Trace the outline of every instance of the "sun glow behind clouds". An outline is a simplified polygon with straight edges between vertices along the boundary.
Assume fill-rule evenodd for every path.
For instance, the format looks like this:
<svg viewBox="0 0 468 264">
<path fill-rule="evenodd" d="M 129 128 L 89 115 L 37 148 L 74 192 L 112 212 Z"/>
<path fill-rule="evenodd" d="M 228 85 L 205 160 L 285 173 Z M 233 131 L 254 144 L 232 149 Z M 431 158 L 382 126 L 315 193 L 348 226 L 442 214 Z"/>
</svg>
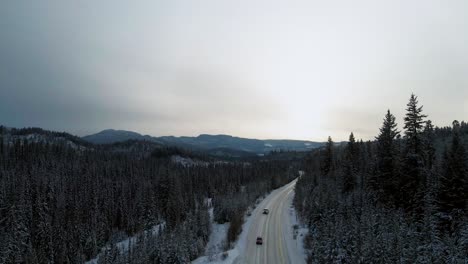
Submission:
<svg viewBox="0 0 468 264">
<path fill-rule="evenodd" d="M 462 119 L 467 116 L 468 54 L 468 3 L 464 1 L 288 1 L 223 1 L 219 0 L 193 1 L 141 1 L 132 3 L 124 1 L 83 1 L 71 3 L 50 0 L 26 5 L 10 2 L 0 9 L 1 32 L 6 40 L 0 43 L 1 66 L 9 69 L 8 74 L 0 77 L 0 99 L 0 114 L 0 118 L 12 126 L 38 126 L 84 134 L 107 128 L 127 129 L 155 135 L 195 135 L 201 133 L 221 133 L 260 138 L 290 138 L 324 140 L 329 134 L 337 140 L 345 140 L 351 130 L 359 137 L 370 139 L 376 134 L 385 111 L 390 108 L 401 121 L 406 101 L 412 91 L 417 93 L 436 124 L 447 125 L 454 118 Z"/>
</svg>

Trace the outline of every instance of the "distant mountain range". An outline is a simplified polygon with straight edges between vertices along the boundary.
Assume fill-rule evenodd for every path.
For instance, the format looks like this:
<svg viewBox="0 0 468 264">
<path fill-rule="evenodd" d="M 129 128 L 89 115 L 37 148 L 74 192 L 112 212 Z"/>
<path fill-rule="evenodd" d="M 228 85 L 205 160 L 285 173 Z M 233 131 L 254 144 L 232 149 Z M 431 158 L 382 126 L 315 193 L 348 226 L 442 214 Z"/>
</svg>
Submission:
<svg viewBox="0 0 468 264">
<path fill-rule="evenodd" d="M 306 151 L 323 146 L 324 142 L 319 142 L 296 140 L 264 140 L 235 137 L 228 135 L 211 135 L 203 134 L 196 137 L 177 137 L 171 136 L 155 137 L 147 135 L 142 135 L 136 132 L 120 130 L 107 129 L 95 134 L 82 137 L 83 140 L 96 144 L 109 144 L 131 140 L 144 140 L 166 145 L 176 146 L 196 150 L 206 150 L 221 154 L 232 153 L 237 155 L 241 153 L 244 154 L 250 153 L 258 155 L 265 154 L 274 151 L 284 150 L 291 151 Z"/>
</svg>

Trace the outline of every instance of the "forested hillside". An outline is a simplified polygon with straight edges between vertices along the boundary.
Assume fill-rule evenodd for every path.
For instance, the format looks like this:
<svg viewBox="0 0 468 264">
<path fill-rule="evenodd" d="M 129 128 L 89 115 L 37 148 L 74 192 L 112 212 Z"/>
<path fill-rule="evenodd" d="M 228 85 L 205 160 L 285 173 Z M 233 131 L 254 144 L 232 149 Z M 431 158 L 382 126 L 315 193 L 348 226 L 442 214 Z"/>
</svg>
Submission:
<svg viewBox="0 0 468 264">
<path fill-rule="evenodd" d="M 403 132 L 398 131 L 395 116 L 388 110 L 375 141 L 369 142 L 356 141 L 352 132 L 345 147 L 336 147 L 330 137 L 326 147 L 312 152 L 305 162 L 306 174 L 298 180 L 294 204 L 300 215 L 302 221 L 309 226 L 310 230 L 306 243 L 308 254 L 308 263 L 468 263 L 468 221 L 467 210 L 468 190 L 467 186 L 468 168 L 466 146 L 468 135 L 468 123 L 453 121 L 453 127 L 436 128 L 423 112 L 416 96 L 412 95 L 407 106 Z"/>
<path fill-rule="evenodd" d="M 210 221 L 206 204 L 207 198 L 212 198 L 215 210 L 215 219 L 220 222 L 231 221 L 231 240 L 239 234 L 246 208 L 262 195 L 292 180 L 295 175 L 289 163 L 280 161 L 272 162 L 263 161 L 251 162 L 217 162 L 210 160 L 199 163 L 194 162 L 189 165 L 173 161 L 173 155 L 186 155 L 183 151 L 155 147 L 151 155 L 137 155 L 141 150 L 148 151 L 153 148 L 143 143 L 102 147 L 88 144 L 84 147 L 71 146 L 62 140 L 50 140 L 62 134 L 47 133 L 39 130 L 27 131 L 6 130 L 2 128 L 0 132 L 0 263 L 82 263 L 96 256 L 104 246 L 110 245 L 98 263 L 116 263 L 130 259 L 132 263 L 186 263 L 198 257 L 204 250 L 210 231 Z M 125 255 L 120 254 L 113 244 L 135 234 L 143 234 Z M 28 135 L 39 131 L 48 137 L 39 139 Z M 157 235 L 146 231 L 159 225 Z M 130 147 L 133 151 L 125 151 Z M 22 133 L 26 136 L 18 137 Z"/>
<path fill-rule="evenodd" d="M 217 156 L 249 157 L 266 154 L 273 151 L 308 151 L 318 147 L 323 146 L 323 142 L 318 142 L 298 140 L 266 140 L 243 138 L 226 135 L 214 135 L 202 134 L 196 137 L 189 137 L 185 136 L 179 137 L 169 136 L 155 137 L 147 135 L 142 135 L 138 133 L 130 131 L 107 129 L 95 134 L 89 135 L 82 138 L 85 141 L 96 144 L 109 144 L 131 140 L 141 140 L 148 141 L 168 146 L 172 146 L 201 151 Z"/>
</svg>

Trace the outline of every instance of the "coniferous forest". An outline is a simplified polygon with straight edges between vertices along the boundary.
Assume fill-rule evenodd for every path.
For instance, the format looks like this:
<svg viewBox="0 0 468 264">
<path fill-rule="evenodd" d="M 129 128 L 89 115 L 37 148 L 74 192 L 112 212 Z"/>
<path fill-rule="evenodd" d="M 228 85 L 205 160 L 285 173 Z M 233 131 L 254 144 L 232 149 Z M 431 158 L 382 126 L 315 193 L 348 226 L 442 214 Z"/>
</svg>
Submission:
<svg viewBox="0 0 468 264">
<path fill-rule="evenodd" d="M 305 243 L 308 255 L 308 263 L 466 263 L 468 259 L 468 216 L 467 212 L 468 190 L 467 186 L 468 164 L 466 147 L 468 143 L 468 123 L 455 121 L 452 127 L 436 128 L 425 114 L 415 95 L 411 95 L 403 121 L 403 131 L 399 131 L 396 117 L 389 111 L 385 114 L 380 131 L 373 141 L 364 142 L 351 133 L 347 143 L 335 144 L 330 137 L 326 146 L 311 153 L 304 163 L 306 173 L 297 183 L 294 204 L 302 220 L 309 228 Z"/>
<path fill-rule="evenodd" d="M 2 128 L 0 146 L 0 263 L 82 263 L 95 257 L 105 248 L 98 263 L 187 263 L 199 256 L 204 251 L 210 232 L 210 221 L 206 202 L 210 197 L 215 208 L 214 219 L 221 223 L 230 221 L 229 242 L 234 241 L 240 232 L 245 211 L 254 201 L 271 190 L 287 183 L 295 177 L 289 163 L 279 161 L 233 162 L 201 162 L 197 167 L 171 162 L 170 155 L 175 153 L 183 155 L 184 151 L 171 148 L 158 148 L 145 157 L 134 152 L 112 151 L 112 146 L 100 146 L 83 143 L 78 139 L 65 134 L 57 134 L 75 142 L 72 147 L 66 144 L 43 142 L 26 138 L 10 139 L 31 133 L 31 129 L 9 130 Z M 125 253 L 117 249 L 115 244 L 130 236 L 138 237 Z M 32 131 L 54 137 L 58 135 L 40 130 Z M 122 148 L 121 143 L 114 147 Z M 155 232 L 147 232 L 155 228 Z"/>
<path fill-rule="evenodd" d="M 188 150 L 142 141 L 129 141 L 115 144 L 95 145 L 65 133 L 50 132 L 34 128 L 14 129 L 0 128 L 0 263 L 83 263 L 99 256 L 97 263 L 188 263 L 204 253 L 211 230 L 211 222 L 230 223 L 225 248 L 231 247 L 242 230 L 245 214 L 262 196 L 296 178 L 300 169 L 305 172 L 297 182 L 293 204 L 301 220 L 309 229 L 305 242 L 308 263 L 466 263 L 468 246 L 467 186 L 468 164 L 466 147 L 468 143 L 468 123 L 454 121 L 451 127 L 435 127 L 425 114 L 416 96 L 412 95 L 407 106 L 402 126 L 397 125 L 397 118 L 388 110 L 375 140 L 364 142 L 351 133 L 347 142 L 335 143 L 330 136 L 324 147 L 310 151 L 307 155 L 291 152 L 274 152 L 268 157 L 243 160 L 222 160 Z M 125 251 L 120 247 L 126 239 Z M 210 217 L 210 205 L 214 211 Z"/>
<path fill-rule="evenodd" d="M 393 264 L 468 264 L 468 0 L 332 0 L 273 1 L 269 0 L 164 0 L 120 1 L 0 0 L 0 264 Z"/>
</svg>

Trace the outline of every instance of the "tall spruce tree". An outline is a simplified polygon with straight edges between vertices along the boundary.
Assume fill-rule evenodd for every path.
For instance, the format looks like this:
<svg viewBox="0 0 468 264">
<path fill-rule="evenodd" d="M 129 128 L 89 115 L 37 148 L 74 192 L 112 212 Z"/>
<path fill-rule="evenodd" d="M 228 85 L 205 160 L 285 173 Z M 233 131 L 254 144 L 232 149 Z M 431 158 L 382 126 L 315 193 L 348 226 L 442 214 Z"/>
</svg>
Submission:
<svg viewBox="0 0 468 264">
<path fill-rule="evenodd" d="M 404 124 L 406 143 L 406 152 L 412 154 L 420 155 L 422 152 L 422 134 L 426 121 L 424 120 L 427 116 L 422 113 L 423 106 L 418 106 L 418 99 L 416 95 L 412 94 L 406 109 L 407 113 L 404 119 L 405 123 Z"/>
<path fill-rule="evenodd" d="M 374 177 L 372 185 L 380 195 L 381 200 L 385 201 L 394 202 L 394 197 L 398 186 L 398 149 L 395 140 L 399 137 L 400 133 L 397 128 L 397 125 L 395 117 L 388 109 L 379 134 L 376 138 L 377 142 L 377 163 L 376 161 L 377 172 Z"/>
<path fill-rule="evenodd" d="M 351 132 L 345 151 L 345 156 L 343 176 L 343 192 L 345 193 L 349 192 L 353 190 L 356 184 L 357 163 L 359 158 L 358 147 L 359 147 L 356 141 L 353 133 Z"/>
<path fill-rule="evenodd" d="M 423 195 L 425 189 L 423 185 L 425 184 L 424 161 L 423 136 L 423 131 L 425 123 L 424 119 L 426 115 L 422 114 L 422 106 L 419 106 L 417 97 L 413 93 L 407 105 L 407 112 L 404 119 L 405 137 L 406 142 L 403 163 L 402 176 L 400 180 L 399 188 L 400 192 L 399 196 L 400 204 L 411 211 L 415 212 L 415 209 L 420 209 Z"/>
<path fill-rule="evenodd" d="M 333 151 L 334 143 L 331 137 L 329 135 L 326 145 L 325 150 L 323 163 L 322 168 L 322 172 L 324 175 L 328 175 L 333 168 L 334 159 L 333 155 L 334 155 Z"/>
<path fill-rule="evenodd" d="M 424 161 L 427 169 L 430 170 L 433 168 L 436 156 L 436 150 L 434 146 L 434 140 L 435 136 L 434 131 L 434 127 L 431 120 L 427 120 L 426 124 L 424 128 L 423 137 Z"/>
<path fill-rule="evenodd" d="M 467 156 L 465 149 L 460 137 L 460 125 L 457 121 L 453 121 L 453 133 L 451 146 L 444 156 L 443 165 L 443 174 L 440 180 L 438 196 L 439 210 L 449 216 L 454 210 L 465 211 L 468 198 L 467 191 L 467 179 L 468 175 Z"/>
</svg>

